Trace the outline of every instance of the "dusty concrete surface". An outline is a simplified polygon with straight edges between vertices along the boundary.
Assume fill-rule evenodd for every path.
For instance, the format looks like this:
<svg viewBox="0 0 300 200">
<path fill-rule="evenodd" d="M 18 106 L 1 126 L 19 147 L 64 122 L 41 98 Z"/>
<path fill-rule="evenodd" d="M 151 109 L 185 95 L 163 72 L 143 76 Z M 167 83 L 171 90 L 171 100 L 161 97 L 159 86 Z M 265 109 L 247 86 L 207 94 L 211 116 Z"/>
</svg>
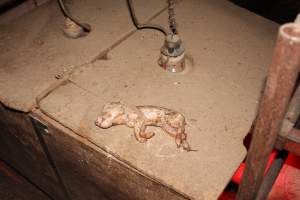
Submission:
<svg viewBox="0 0 300 200">
<path fill-rule="evenodd" d="M 35 9 L 39 6 L 49 1 L 50 0 L 28 0 L 24 2 L 21 2 L 18 6 L 11 8 L 9 7 L 3 8 L 7 11 L 2 13 L 3 9 L 0 9 L 0 25 L 3 24 L 7 24 L 14 20 L 15 20 L 19 17 L 20 17 L 26 13 L 27 13 L 34 10 Z M 9 9 L 10 10 L 7 10 L 5 9 Z M 8 0 L 7 2 L 9 2 Z"/>
<path fill-rule="evenodd" d="M 109 60 L 101 60 L 91 63 L 99 54 L 126 35 L 133 33 L 134 29 L 130 21 L 124 1 L 73 1 L 69 4 L 74 15 L 93 26 L 92 34 L 78 40 L 67 39 L 61 34 L 62 17 L 55 2 L 49 3 L 9 25 L 1 25 L 0 30 L 0 101 L 11 108 L 27 112 L 35 105 L 35 98 L 57 81 L 54 76 L 75 70 L 68 82 L 55 90 L 40 103 L 43 112 L 81 136 L 87 139 L 98 147 L 147 176 L 193 199 L 216 199 L 223 189 L 245 155 L 245 150 L 241 141 L 250 127 L 254 116 L 261 89 L 270 59 L 278 25 L 241 9 L 226 1 L 212 0 L 185 0 L 177 6 L 177 18 L 180 25 L 179 30 L 189 55 L 194 61 L 194 67 L 189 73 L 178 75 L 167 74 L 156 65 L 163 39 L 162 34 L 152 31 L 142 31 L 134 34 L 109 53 Z M 144 145 L 135 141 L 131 129 L 121 126 L 105 130 L 95 127 L 94 121 L 105 103 L 110 101 L 120 101 L 132 105 L 154 105 L 167 107 L 183 113 L 187 119 L 188 140 L 197 151 L 188 153 L 176 149 L 174 141 L 159 129 L 154 129 L 158 134 Z M 157 14 L 164 5 L 164 1 L 141 1 L 137 1 L 136 9 L 143 20 Z M 154 21 L 161 24 L 165 23 L 166 15 L 158 16 Z"/>
<path fill-rule="evenodd" d="M 56 82 L 55 75 L 65 73 L 82 64 L 87 63 L 94 59 L 100 52 L 109 47 L 121 38 L 133 31 L 134 29 L 129 16 L 125 1 L 121 0 L 117 0 L 85 1 L 81 0 L 67 1 L 70 9 L 74 16 L 85 22 L 89 23 L 92 27 L 92 32 L 86 37 L 75 40 L 64 37 L 61 30 L 63 23 L 63 18 L 56 1 L 52 0 L 34 11 L 26 14 L 12 23 L 5 25 L 0 25 L 0 101 L 7 106 L 17 110 L 27 112 L 31 110 L 35 103 L 35 98 L 43 91 Z M 140 20 L 145 21 L 160 11 L 166 5 L 164 1 L 160 0 L 149 1 L 141 0 L 135 1 L 137 14 L 141 16 Z"/>
<path fill-rule="evenodd" d="M 178 5 L 177 17 L 180 25 L 180 33 L 190 56 L 194 59 L 194 67 L 190 72 L 183 75 L 175 75 L 167 74 L 158 67 L 156 63 L 163 40 L 160 34 L 153 31 L 142 31 L 135 34 L 109 53 L 110 60 L 97 62 L 83 66 L 72 75 L 69 82 L 56 90 L 41 102 L 41 108 L 46 114 L 116 157 L 149 176 L 194 199 L 216 199 L 224 188 L 246 153 L 242 140 L 247 133 L 254 117 L 267 67 L 270 61 L 277 30 L 277 25 L 252 14 L 225 1 L 193 0 L 187 0 Z M 145 144 L 141 144 L 135 141 L 131 129 L 121 126 L 105 130 L 95 127 L 94 121 L 105 103 L 112 101 L 120 101 L 132 105 L 154 105 L 166 107 L 176 110 L 184 114 L 187 119 L 187 127 L 188 139 L 193 147 L 199 151 L 187 153 L 176 149 L 174 141 L 159 129 L 155 129 L 157 135 Z M 164 19 L 160 17 L 156 21 Z"/>
<path fill-rule="evenodd" d="M 44 194 L 39 190 L 28 182 L 22 177 L 0 160 L 0 194 L 1 200 L 50 200 L 50 198 Z"/>
</svg>

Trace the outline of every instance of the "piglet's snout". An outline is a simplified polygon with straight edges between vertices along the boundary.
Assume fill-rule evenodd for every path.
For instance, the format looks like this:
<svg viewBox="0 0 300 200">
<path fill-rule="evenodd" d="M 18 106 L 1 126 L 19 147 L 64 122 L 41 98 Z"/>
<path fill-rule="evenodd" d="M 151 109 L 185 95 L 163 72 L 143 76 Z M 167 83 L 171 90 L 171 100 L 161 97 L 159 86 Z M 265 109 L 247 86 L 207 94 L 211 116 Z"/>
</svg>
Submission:
<svg viewBox="0 0 300 200">
<path fill-rule="evenodd" d="M 102 117 L 98 117 L 96 121 L 95 122 L 96 125 L 100 127 L 101 127 L 102 121 L 103 123 L 103 118 Z"/>
</svg>

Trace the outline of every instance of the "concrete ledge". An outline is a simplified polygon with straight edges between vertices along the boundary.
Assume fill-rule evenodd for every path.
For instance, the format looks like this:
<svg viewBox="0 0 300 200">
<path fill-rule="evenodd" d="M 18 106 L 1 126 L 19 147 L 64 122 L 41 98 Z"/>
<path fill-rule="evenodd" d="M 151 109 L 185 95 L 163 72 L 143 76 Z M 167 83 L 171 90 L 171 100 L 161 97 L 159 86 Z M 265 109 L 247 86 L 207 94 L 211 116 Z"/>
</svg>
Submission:
<svg viewBox="0 0 300 200">
<path fill-rule="evenodd" d="M 63 18 L 56 1 L 52 1 L 25 15 L 13 22 L 7 25 L 0 25 L 0 86 L 0 101 L 8 107 L 25 112 L 29 112 L 35 105 L 35 98 L 57 81 L 55 77 L 57 75 L 67 74 L 75 68 L 85 63 L 89 63 L 105 50 L 111 46 L 122 38 L 135 31 L 129 16 L 125 1 L 121 0 L 110 0 L 92 1 L 74 0 L 68 5 L 72 13 L 77 17 L 84 22 L 90 23 L 93 29 L 91 33 L 86 37 L 74 40 L 67 38 L 62 34 Z M 161 11 L 166 5 L 164 1 L 159 0 L 151 1 L 139 0 L 134 3 L 141 21 L 145 21 Z"/>
<path fill-rule="evenodd" d="M 63 155 L 71 155 L 69 163 L 79 154 L 73 149 L 87 151 L 82 158 L 84 163 L 89 160 L 89 155 L 95 155 L 95 159 L 88 166 L 90 172 L 100 178 L 102 173 L 106 173 L 107 193 L 113 185 L 109 179 L 114 180 L 104 166 L 102 172 L 99 161 L 103 155 L 111 155 L 122 167 L 129 166 L 131 181 L 138 173 L 144 177 L 145 185 L 155 183 L 163 192 L 167 197 L 170 190 L 174 198 L 207 199 L 217 199 L 246 153 L 242 141 L 251 126 L 272 52 L 278 25 L 237 7 L 227 1 L 213 0 L 188 0 L 178 4 L 177 11 L 180 32 L 190 58 L 194 60 L 193 70 L 183 75 L 173 75 L 165 72 L 156 65 L 160 47 L 163 43 L 163 36 L 156 32 L 147 30 L 135 33 L 129 18 L 125 3 L 119 1 L 93 1 L 88 5 L 81 1 L 75 1 L 71 8 L 75 15 L 83 20 L 92 24 L 95 28 L 88 37 L 77 40 L 71 40 L 63 37 L 59 28 L 62 24 L 62 17 L 54 3 L 50 2 L 34 12 L 27 15 L 10 25 L 1 27 L 0 57 L 1 61 L 0 76 L 0 99 L 5 105 L 17 110 L 28 112 L 35 106 L 36 97 L 56 83 L 55 74 L 68 74 L 65 83 L 53 91 L 40 102 L 40 110 L 46 115 L 79 136 L 73 135 L 76 140 L 68 141 L 67 135 L 61 132 L 49 139 L 48 144 L 70 191 L 79 199 L 84 195 L 78 191 L 80 181 L 87 183 L 91 181 L 96 184 L 96 192 L 99 183 L 97 179 L 90 179 L 84 176 L 84 170 L 77 161 L 74 170 L 67 171 L 69 165 L 64 163 L 64 157 L 60 152 L 69 141 L 70 149 Z M 131 129 L 121 126 L 105 130 L 95 127 L 94 121 L 105 103 L 119 100 L 131 105 L 155 105 L 171 108 L 184 114 L 187 119 L 188 140 L 198 152 L 183 152 L 175 148 L 174 141 L 159 129 L 153 129 L 158 134 L 144 145 L 135 141 Z M 165 4 L 160 0 L 147 2 L 147 6 L 142 6 L 145 2 L 140 0 L 136 9 L 144 16 L 152 16 L 160 11 Z M 97 56 L 125 35 L 132 35 L 109 52 L 108 60 L 101 60 L 91 63 Z M 166 12 L 152 21 L 162 24 L 166 22 Z M 93 150 L 85 149 L 89 142 L 93 144 Z M 137 184 L 133 184 L 126 194 L 130 194 Z M 153 193 L 145 193 L 149 199 Z M 162 199 L 158 194 L 154 199 Z M 105 164 L 109 164 L 108 160 L 103 159 Z M 104 153 L 98 155 L 94 150 Z M 80 178 L 73 181 L 74 176 Z M 75 173 L 80 170 L 80 175 Z"/>
<path fill-rule="evenodd" d="M 153 31 L 143 31 L 136 33 L 118 46 L 109 53 L 110 60 L 97 62 L 83 66 L 70 77 L 69 82 L 56 90 L 41 102 L 41 108 L 43 112 L 112 155 L 144 174 L 193 199 L 216 199 L 222 191 L 246 154 L 242 141 L 250 128 L 255 115 L 258 101 L 260 96 L 277 31 L 277 25 L 269 21 L 254 15 L 225 1 L 204 1 L 188 0 L 178 5 L 178 18 L 180 26 L 180 33 L 190 56 L 195 62 L 193 69 L 184 75 L 173 75 L 165 72 L 157 66 L 157 59 L 159 55 L 159 50 L 163 42 L 163 38 L 160 34 Z M 159 129 L 154 129 L 157 135 L 145 144 L 141 144 L 135 141 L 131 129 L 120 125 L 107 130 L 102 130 L 94 126 L 94 121 L 106 102 L 119 101 L 132 105 L 154 105 L 166 107 L 176 110 L 184 114 L 187 119 L 187 127 L 188 139 L 198 151 L 189 153 L 177 150 L 173 141 Z M 161 21 L 166 17 L 162 15 L 156 21 Z"/>
</svg>

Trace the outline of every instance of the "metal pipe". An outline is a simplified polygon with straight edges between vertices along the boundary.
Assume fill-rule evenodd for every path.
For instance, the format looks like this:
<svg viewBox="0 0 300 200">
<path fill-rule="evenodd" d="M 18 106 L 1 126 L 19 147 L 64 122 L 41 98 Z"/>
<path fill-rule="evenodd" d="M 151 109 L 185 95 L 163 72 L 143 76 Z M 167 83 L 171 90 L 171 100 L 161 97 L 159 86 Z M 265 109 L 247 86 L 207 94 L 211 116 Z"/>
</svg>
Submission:
<svg viewBox="0 0 300 200">
<path fill-rule="evenodd" d="M 255 199 L 263 180 L 264 173 L 268 160 L 270 154 L 273 149 L 284 117 L 300 70 L 300 27 L 295 23 L 288 23 L 280 27 L 276 46 L 274 52 L 272 62 L 269 69 L 269 75 L 264 93 L 260 105 L 257 119 L 255 125 L 251 144 L 247 155 L 246 166 L 241 183 L 240 184 L 237 196 L 237 200 L 251 200 Z"/>
<path fill-rule="evenodd" d="M 300 115 L 300 86 L 299 84 L 295 91 L 291 100 L 289 108 L 286 116 L 287 120 L 288 120 L 294 125 L 295 125 Z"/>
<path fill-rule="evenodd" d="M 263 180 L 262 184 L 259 190 L 256 200 L 263 200 L 267 199 L 268 196 L 270 191 L 278 176 L 288 156 L 288 152 L 284 150 L 278 152 Z"/>
<path fill-rule="evenodd" d="M 296 23 L 300 24 L 300 13 L 299 13 L 296 18 L 295 23 Z"/>
<path fill-rule="evenodd" d="M 283 147 L 284 149 L 297 155 L 300 156 L 300 130 L 296 128 L 295 128 L 291 130 L 287 138 L 284 138 L 284 142 Z"/>
</svg>

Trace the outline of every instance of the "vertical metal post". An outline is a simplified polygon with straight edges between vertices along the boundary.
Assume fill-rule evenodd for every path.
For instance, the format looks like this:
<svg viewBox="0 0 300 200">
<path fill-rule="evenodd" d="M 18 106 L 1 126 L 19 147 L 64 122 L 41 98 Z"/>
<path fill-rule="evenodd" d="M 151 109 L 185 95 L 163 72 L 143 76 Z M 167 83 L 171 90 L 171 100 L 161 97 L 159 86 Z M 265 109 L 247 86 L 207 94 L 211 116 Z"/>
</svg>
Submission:
<svg viewBox="0 0 300 200">
<path fill-rule="evenodd" d="M 267 199 L 269 192 L 271 191 L 272 187 L 276 180 L 286 160 L 288 156 L 288 152 L 284 150 L 283 150 L 279 152 L 278 153 L 272 163 L 272 164 L 268 170 L 268 171 L 265 176 L 261 185 L 258 193 L 256 197 L 256 200 L 262 200 Z"/>
<path fill-rule="evenodd" d="M 246 166 L 241 183 L 240 184 L 237 199 L 240 200 L 255 200 L 262 182 L 265 170 L 269 156 L 274 147 L 282 122 L 288 106 L 289 101 L 299 73 L 300 65 L 300 28 L 299 24 L 293 23 L 289 23 L 280 27 L 276 46 L 275 48 L 271 65 L 269 69 L 269 74 L 266 86 L 260 105 L 257 119 L 255 125 L 251 144 L 247 155 Z"/>
</svg>

